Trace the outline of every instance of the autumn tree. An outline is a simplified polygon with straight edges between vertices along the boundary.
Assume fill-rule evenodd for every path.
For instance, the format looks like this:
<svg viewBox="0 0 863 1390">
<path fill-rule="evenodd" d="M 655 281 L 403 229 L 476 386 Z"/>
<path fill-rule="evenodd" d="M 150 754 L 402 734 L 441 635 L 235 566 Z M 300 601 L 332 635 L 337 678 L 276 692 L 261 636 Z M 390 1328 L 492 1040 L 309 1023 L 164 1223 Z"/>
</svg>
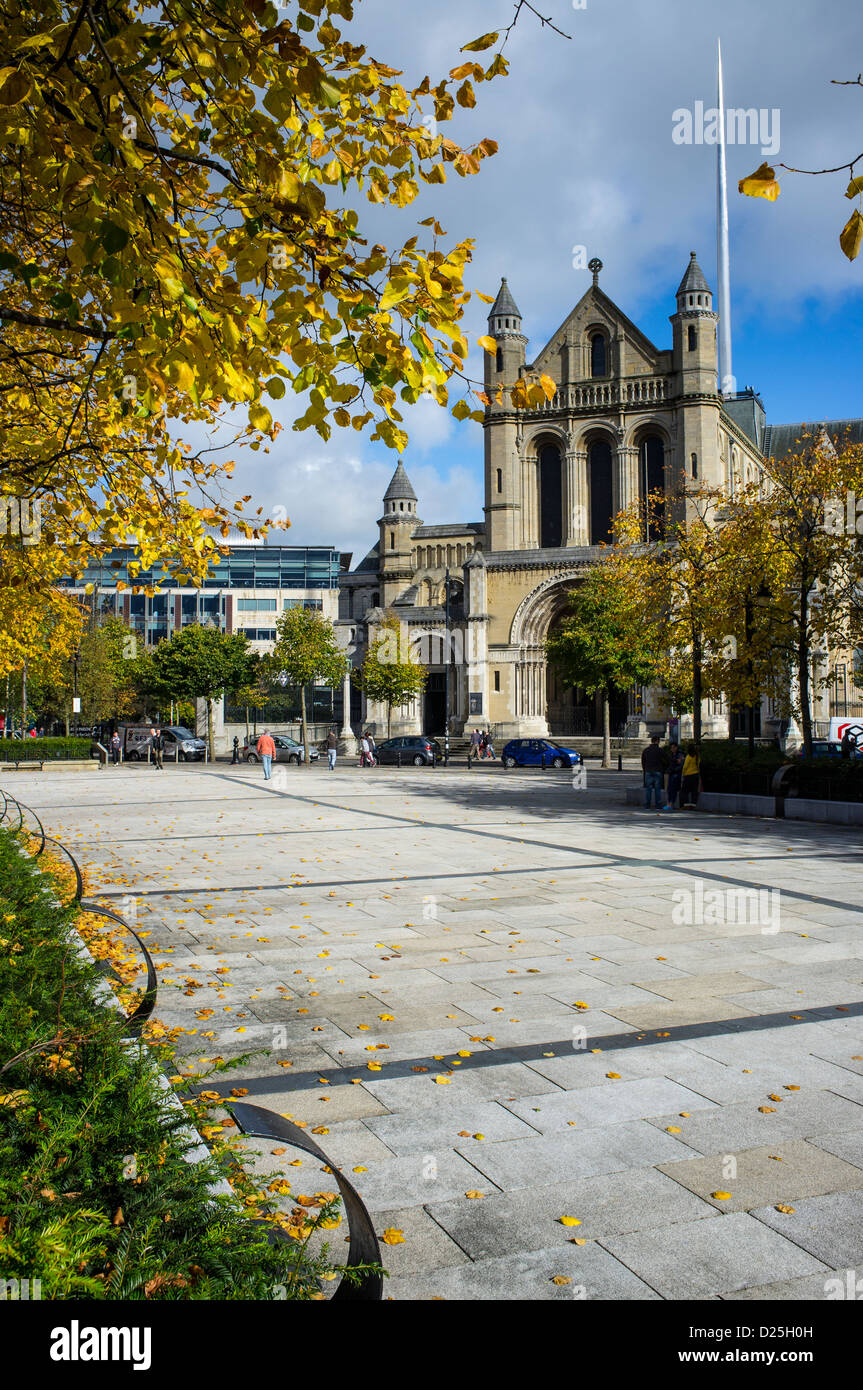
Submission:
<svg viewBox="0 0 863 1390">
<path fill-rule="evenodd" d="M 225 633 L 216 628 L 190 624 L 158 644 L 148 656 L 146 679 L 151 693 L 159 698 L 202 699 L 206 701 L 209 757 L 214 758 L 213 701 L 223 696 L 226 690 L 238 688 L 251 680 L 255 657 L 248 647 L 248 640 L 243 633 Z"/>
<path fill-rule="evenodd" d="M 334 687 L 343 679 L 347 666 L 347 658 L 342 648 L 338 645 L 332 624 L 319 610 L 296 607 L 286 609 L 277 620 L 275 645 L 267 661 L 268 668 L 277 677 L 298 688 L 300 697 L 302 744 L 304 748 L 304 765 L 309 766 L 309 745 L 307 707 L 307 687 L 318 682 Z"/>
<path fill-rule="evenodd" d="M 361 666 L 353 675 L 356 684 L 363 690 L 367 699 L 384 704 L 387 712 L 387 737 L 390 737 L 392 709 L 406 705 L 424 690 L 428 674 L 427 668 L 418 661 L 401 623 L 395 613 L 387 611 L 367 651 Z"/>
<path fill-rule="evenodd" d="M 462 282 L 472 242 L 449 245 L 434 215 L 392 250 L 366 235 L 361 201 L 404 210 L 425 186 L 475 174 L 497 147 L 490 138 L 462 148 L 437 129 L 476 104 L 476 87 L 507 74 L 504 40 L 526 4 L 519 0 L 512 25 L 464 44 L 465 59 L 443 77 L 406 89 L 395 68 L 370 56 L 351 30 L 353 0 L 153 0 L 0 0 L 0 324 L 0 430 L 3 440 L 0 492 L 17 503 L 41 505 L 41 542 L 3 582 L 47 592 L 62 565 L 67 573 L 121 542 L 139 549 L 132 576 L 159 558 L 180 582 L 200 584 L 222 538 L 236 527 L 255 538 L 267 527 L 261 510 L 225 500 L 235 450 L 267 448 L 279 429 L 266 402 L 294 396 L 297 430 L 351 428 L 399 449 L 408 441 L 402 411 L 427 392 L 459 417 L 482 415 L 464 368 L 469 347 L 461 323 L 470 295 Z M 537 400 L 554 387 L 547 381 L 516 384 L 518 400 Z M 190 446 L 186 437 L 206 438 L 221 425 L 218 449 Z M 450 400 L 453 379 L 465 389 Z"/>
<path fill-rule="evenodd" d="M 611 762 L 610 697 L 613 689 L 627 690 L 633 683 L 648 684 L 654 677 L 657 655 L 651 644 L 652 630 L 644 624 L 636 606 L 632 603 L 628 586 L 610 565 L 593 568 L 569 598 L 568 609 L 561 624 L 546 641 L 547 658 L 566 686 L 581 686 L 590 694 L 601 693 L 603 709 L 603 767 L 609 767 Z"/>
</svg>

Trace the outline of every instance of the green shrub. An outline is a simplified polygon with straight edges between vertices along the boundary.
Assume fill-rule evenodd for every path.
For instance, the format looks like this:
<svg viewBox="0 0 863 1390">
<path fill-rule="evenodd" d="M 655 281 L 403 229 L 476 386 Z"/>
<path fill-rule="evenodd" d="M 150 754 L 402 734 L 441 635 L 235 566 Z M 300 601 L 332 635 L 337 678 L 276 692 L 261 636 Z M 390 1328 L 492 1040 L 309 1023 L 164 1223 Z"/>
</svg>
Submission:
<svg viewBox="0 0 863 1390">
<path fill-rule="evenodd" d="M 89 738 L 72 737 L 44 738 L 32 738 L 26 737 L 22 739 L 0 739 L 0 758 L 4 764 L 17 760 L 42 759 L 67 759 L 72 760 L 89 758 L 91 743 Z"/>
<path fill-rule="evenodd" d="M 325 1248 L 313 1254 L 306 1239 L 269 1240 L 279 1203 L 272 1184 L 262 1191 L 241 1168 L 235 1150 L 222 1146 L 202 1161 L 186 1161 L 196 1138 L 186 1127 L 200 1119 L 200 1110 L 177 1107 L 155 1079 L 156 1046 L 143 1047 L 123 1037 L 121 1015 L 97 993 L 100 974 L 72 931 L 76 909 L 58 910 L 47 878 L 20 851 L 12 835 L 0 830 L 0 1278 L 40 1279 L 42 1299 L 320 1299 L 321 1279 L 333 1279 L 334 1266 Z M 324 1229 L 337 1218 L 335 1201 L 321 1206 L 317 1221 Z M 213 1185 L 229 1175 L 235 1192 L 215 1196 Z"/>
<path fill-rule="evenodd" d="M 781 751 L 773 746 L 756 745 L 755 756 L 750 760 L 747 742 L 725 740 L 705 740 L 701 747 L 701 772 L 704 789 L 710 792 L 728 792 L 753 795 L 770 795 L 773 777 L 776 771 L 786 760 Z"/>
</svg>

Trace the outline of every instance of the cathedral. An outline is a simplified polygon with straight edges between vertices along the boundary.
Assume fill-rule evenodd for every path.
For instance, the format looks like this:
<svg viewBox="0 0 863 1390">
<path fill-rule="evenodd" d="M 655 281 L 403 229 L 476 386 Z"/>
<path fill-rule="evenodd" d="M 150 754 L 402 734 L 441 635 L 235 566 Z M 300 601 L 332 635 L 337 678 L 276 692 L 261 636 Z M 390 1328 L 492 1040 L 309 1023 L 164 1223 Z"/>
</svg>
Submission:
<svg viewBox="0 0 863 1390">
<path fill-rule="evenodd" d="M 670 500 L 703 485 L 729 489 L 757 477 L 763 458 L 790 450 L 804 425 L 768 426 L 760 397 L 752 391 L 718 391 L 717 321 L 711 290 L 693 251 L 677 290 L 670 348 L 657 348 L 600 288 L 601 261 L 591 260 L 592 284 L 531 363 L 520 312 L 505 278 L 487 320 L 497 351 L 485 355 L 484 475 L 484 519 L 425 526 L 406 468 L 399 462 L 383 500 L 377 542 L 355 569 L 341 576 L 339 610 L 354 665 L 358 665 L 387 610 L 397 615 L 413 650 L 429 671 L 425 693 L 393 715 L 391 734 L 423 732 L 460 734 L 477 726 L 491 728 L 499 740 L 515 736 L 591 736 L 602 731 L 599 702 L 578 689 L 561 689 L 545 659 L 545 639 L 567 611 L 568 596 L 588 567 L 600 559 L 616 513 L 648 494 L 663 489 Z M 637 688 L 617 692 L 612 707 L 612 733 L 633 738 L 664 731 L 670 714 L 660 690 Z M 496 402 L 497 388 L 544 374 L 555 380 L 556 394 L 533 410 Z M 719 701 L 705 701 L 702 726 L 707 737 L 734 733 L 733 714 Z M 350 723 L 386 730 L 386 712 L 354 692 Z M 767 700 L 759 714 L 760 731 L 771 736 L 777 723 Z M 855 437 L 861 436 L 862 421 L 823 422 L 831 437 L 853 424 Z M 829 717 L 828 695 L 814 714 Z"/>
</svg>

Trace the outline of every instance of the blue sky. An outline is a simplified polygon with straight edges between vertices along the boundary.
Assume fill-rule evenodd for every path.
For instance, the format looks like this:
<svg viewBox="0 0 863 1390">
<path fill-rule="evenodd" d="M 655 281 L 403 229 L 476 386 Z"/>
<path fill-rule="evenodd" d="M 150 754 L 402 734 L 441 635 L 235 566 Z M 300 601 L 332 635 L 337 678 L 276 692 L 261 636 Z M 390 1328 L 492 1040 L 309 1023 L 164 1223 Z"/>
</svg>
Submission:
<svg viewBox="0 0 863 1390">
<path fill-rule="evenodd" d="M 604 261 L 601 286 L 659 347 L 670 347 L 674 292 L 693 248 L 715 289 L 715 147 L 674 144 L 672 112 L 714 102 L 716 38 L 722 39 L 727 105 L 779 111 L 780 149 L 771 162 L 818 168 L 849 160 L 863 149 L 863 89 L 831 85 L 831 79 L 854 79 L 863 66 L 863 8 L 838 0 L 745 0 L 589 0 L 578 10 L 567 0 L 546 0 L 537 7 L 572 37 L 563 40 L 524 12 L 506 48 L 511 76 L 477 88 L 477 107 L 443 130 L 464 144 L 492 136 L 501 148 L 474 179 L 451 179 L 400 213 L 361 205 L 369 234 L 390 245 L 411 235 L 416 221 L 434 211 L 453 241 L 471 235 L 477 244 L 465 283 L 493 295 L 504 273 L 522 312 L 532 360 L 590 283 L 589 273 L 572 267 L 572 247 L 581 244 Z M 783 191 L 776 203 L 739 197 L 736 182 L 763 162 L 760 146 L 729 146 L 734 372 L 739 385 L 759 389 L 771 423 L 863 415 L 863 254 L 852 265 L 839 250 L 838 235 L 854 205 L 844 197 L 847 174 L 812 178 L 778 171 Z M 252 490 L 258 506 L 283 506 L 292 520 L 288 544 L 337 544 L 359 558 L 375 540 L 382 495 L 398 456 L 352 432 L 335 431 L 330 443 L 291 431 L 289 410 L 280 410 L 285 429 L 268 455 L 240 455 L 236 492 Z M 403 69 L 411 86 L 428 71 L 433 80 L 458 63 L 460 45 L 511 18 L 511 0 L 398 0 L 358 0 L 351 34 L 377 57 Z M 477 424 L 460 425 L 425 401 L 410 414 L 411 443 L 403 456 L 426 522 L 482 519 L 482 430 Z M 484 331 L 486 308 L 475 300 L 466 324 L 472 338 Z M 474 376 L 482 376 L 478 348 L 469 361 Z"/>
</svg>

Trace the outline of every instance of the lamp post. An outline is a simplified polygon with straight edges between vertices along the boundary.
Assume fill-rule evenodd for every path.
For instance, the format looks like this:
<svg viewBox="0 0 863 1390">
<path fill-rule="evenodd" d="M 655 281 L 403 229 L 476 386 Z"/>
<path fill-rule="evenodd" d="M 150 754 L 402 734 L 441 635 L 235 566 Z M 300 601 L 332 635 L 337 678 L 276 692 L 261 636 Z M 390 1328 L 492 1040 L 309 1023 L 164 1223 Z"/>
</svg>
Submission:
<svg viewBox="0 0 863 1390">
<path fill-rule="evenodd" d="M 450 717 L 450 670 L 451 652 L 450 629 L 450 573 L 448 565 L 445 571 L 445 683 L 445 719 L 444 742 L 444 765 L 448 767 L 449 751 Z"/>
</svg>

